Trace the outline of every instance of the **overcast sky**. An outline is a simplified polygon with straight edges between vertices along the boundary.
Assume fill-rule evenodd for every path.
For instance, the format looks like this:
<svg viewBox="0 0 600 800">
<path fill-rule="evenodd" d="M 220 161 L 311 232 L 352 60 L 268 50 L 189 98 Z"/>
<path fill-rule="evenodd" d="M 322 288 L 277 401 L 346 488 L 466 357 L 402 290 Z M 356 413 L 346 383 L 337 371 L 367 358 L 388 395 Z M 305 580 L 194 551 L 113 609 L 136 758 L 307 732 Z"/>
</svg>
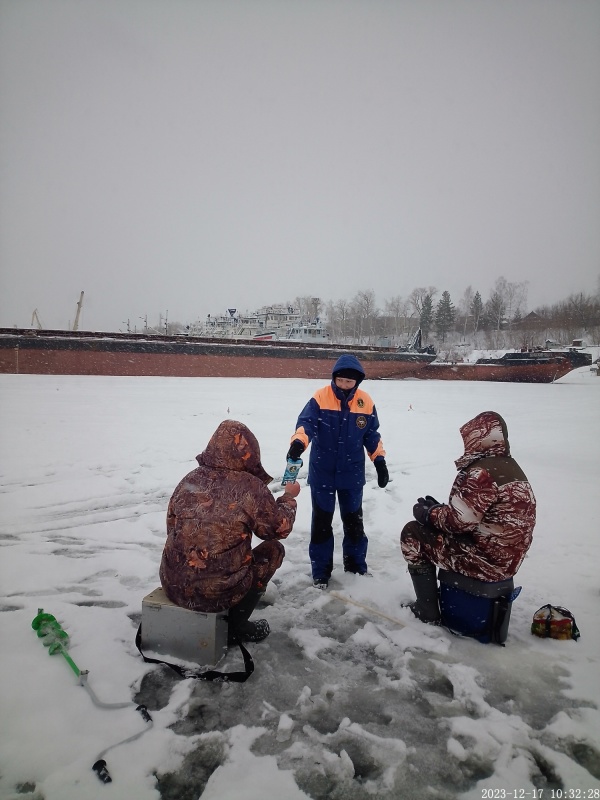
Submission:
<svg viewBox="0 0 600 800">
<path fill-rule="evenodd" d="M 373 290 L 380 308 L 390 296 L 405 296 L 421 285 L 449 291 L 456 304 L 469 284 L 486 299 L 498 276 L 513 282 L 529 281 L 529 308 L 561 300 L 573 292 L 596 292 L 600 270 L 600 2 L 593 0 L 0 0 L 0 326 L 29 326 L 34 308 L 45 327 L 65 328 L 73 321 L 80 292 L 86 291 L 80 328 L 114 330 L 158 320 L 160 313 L 185 324 L 231 307 L 246 310 L 307 295 L 329 300 L 350 299 L 359 291 Z"/>
</svg>

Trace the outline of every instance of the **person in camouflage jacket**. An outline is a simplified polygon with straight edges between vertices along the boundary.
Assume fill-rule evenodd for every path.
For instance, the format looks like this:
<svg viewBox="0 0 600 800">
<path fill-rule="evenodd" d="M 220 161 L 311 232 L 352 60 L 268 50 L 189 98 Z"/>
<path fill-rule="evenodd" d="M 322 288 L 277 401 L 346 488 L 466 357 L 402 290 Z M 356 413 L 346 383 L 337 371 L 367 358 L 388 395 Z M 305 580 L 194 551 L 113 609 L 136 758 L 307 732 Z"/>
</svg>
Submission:
<svg viewBox="0 0 600 800">
<path fill-rule="evenodd" d="M 284 492 L 276 501 L 266 485 L 272 480 L 261 465 L 259 443 L 250 430 L 240 422 L 226 420 L 219 425 L 204 451 L 197 458 L 199 466 L 181 480 L 170 499 L 167 515 L 167 537 L 160 568 L 160 580 L 166 595 L 174 604 L 193 610 L 212 613 L 228 610 L 230 634 L 237 633 L 244 641 L 259 641 L 269 633 L 265 619 L 251 624 L 248 619 L 265 590 L 267 584 L 283 561 L 285 550 L 280 541 L 291 533 L 296 514 L 296 497 L 300 489 L 298 483 L 286 485 Z M 264 541 L 252 549 L 252 534 Z"/>
<path fill-rule="evenodd" d="M 438 503 L 433 497 L 420 498 L 413 508 L 414 521 L 408 523 L 401 532 L 401 548 L 414 584 L 418 600 L 410 606 L 417 617 L 428 622 L 436 622 L 439 618 L 435 566 L 485 582 L 499 582 L 514 576 L 521 565 L 531 544 L 536 518 L 536 500 L 526 475 L 511 455 L 506 422 L 497 412 L 488 411 L 480 414 L 461 427 L 460 431 L 464 444 L 464 453 L 455 463 L 458 470 L 447 504 Z"/>
</svg>

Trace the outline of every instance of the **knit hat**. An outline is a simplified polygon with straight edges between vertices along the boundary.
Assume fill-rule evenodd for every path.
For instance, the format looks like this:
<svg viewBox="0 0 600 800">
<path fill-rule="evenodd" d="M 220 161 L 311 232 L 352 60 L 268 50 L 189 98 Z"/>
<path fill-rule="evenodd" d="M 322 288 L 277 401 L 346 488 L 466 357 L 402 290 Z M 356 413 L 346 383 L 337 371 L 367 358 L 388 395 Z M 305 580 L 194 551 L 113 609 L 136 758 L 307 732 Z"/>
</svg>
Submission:
<svg viewBox="0 0 600 800">
<path fill-rule="evenodd" d="M 363 373 L 362 373 L 357 370 L 349 368 L 341 369 L 333 373 L 333 378 L 343 378 L 355 380 L 356 382 L 360 382 L 364 377 Z"/>
<path fill-rule="evenodd" d="M 352 354 L 342 354 L 337 360 L 332 369 L 332 375 L 333 381 L 337 377 L 349 378 L 356 381 L 357 386 L 365 379 L 365 373 L 359 360 Z"/>
</svg>

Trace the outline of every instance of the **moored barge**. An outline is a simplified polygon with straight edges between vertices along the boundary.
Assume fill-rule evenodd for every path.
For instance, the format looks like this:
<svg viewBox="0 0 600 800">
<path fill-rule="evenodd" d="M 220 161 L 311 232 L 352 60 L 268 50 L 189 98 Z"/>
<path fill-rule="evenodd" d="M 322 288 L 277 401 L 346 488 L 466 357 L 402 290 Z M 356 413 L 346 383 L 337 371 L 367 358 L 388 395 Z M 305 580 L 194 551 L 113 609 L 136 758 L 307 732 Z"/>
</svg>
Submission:
<svg viewBox="0 0 600 800">
<path fill-rule="evenodd" d="M 433 360 L 436 355 L 416 352 L 400 352 L 396 349 L 285 341 L 262 341 L 243 339 L 214 339 L 199 337 L 96 332 L 16 329 L 0 329 L 0 373 L 86 375 L 191 377 L 227 377 L 330 378 L 332 365 L 342 353 L 351 350 L 359 357 L 369 379 L 416 377 L 421 367 Z"/>
<path fill-rule="evenodd" d="M 204 377 L 330 378 L 332 365 L 342 352 L 352 351 L 360 358 L 368 379 L 422 379 L 537 383 L 552 383 L 576 368 L 592 365 L 592 355 L 578 350 L 513 352 L 496 359 L 480 359 L 475 362 L 438 362 L 434 353 L 361 345 L 343 345 L 293 341 L 265 341 L 242 339 L 117 333 L 0 328 L 0 373 L 25 374 Z"/>
</svg>

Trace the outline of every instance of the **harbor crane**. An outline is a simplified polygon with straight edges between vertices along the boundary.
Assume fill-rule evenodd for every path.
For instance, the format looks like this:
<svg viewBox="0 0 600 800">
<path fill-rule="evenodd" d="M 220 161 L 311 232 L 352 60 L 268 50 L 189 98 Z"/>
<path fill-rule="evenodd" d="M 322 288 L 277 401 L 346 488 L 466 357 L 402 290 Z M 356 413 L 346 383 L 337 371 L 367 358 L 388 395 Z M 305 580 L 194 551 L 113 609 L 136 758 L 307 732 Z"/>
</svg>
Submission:
<svg viewBox="0 0 600 800">
<path fill-rule="evenodd" d="M 84 291 L 81 291 L 79 300 L 77 304 L 77 310 L 72 330 L 77 331 L 78 329 L 81 311 L 83 303 Z"/>
</svg>

